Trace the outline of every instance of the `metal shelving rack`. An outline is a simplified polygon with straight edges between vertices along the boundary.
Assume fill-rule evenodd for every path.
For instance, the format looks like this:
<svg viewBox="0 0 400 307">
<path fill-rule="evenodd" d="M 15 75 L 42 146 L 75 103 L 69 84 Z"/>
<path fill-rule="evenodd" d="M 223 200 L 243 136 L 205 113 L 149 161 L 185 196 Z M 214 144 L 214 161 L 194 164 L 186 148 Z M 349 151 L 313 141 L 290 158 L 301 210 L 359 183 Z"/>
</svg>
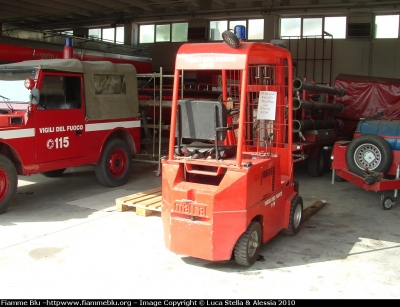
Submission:
<svg viewBox="0 0 400 307">
<path fill-rule="evenodd" d="M 332 75 L 333 41 L 333 36 L 327 32 L 324 32 L 324 34 L 315 36 L 304 36 L 303 38 L 286 36 L 288 37 L 281 37 L 281 39 L 288 40 L 288 50 L 291 52 L 293 61 L 296 65 L 294 72 L 294 75 L 300 78 L 305 78 L 319 84 L 332 85 Z"/>
<path fill-rule="evenodd" d="M 159 121 L 158 125 L 154 120 L 152 124 L 147 124 L 147 120 L 146 115 L 142 113 L 142 124 L 141 126 L 145 129 L 153 129 L 153 133 L 157 128 L 158 130 L 158 155 L 155 154 L 156 150 L 156 138 L 155 133 L 152 134 L 152 141 L 153 149 L 151 154 L 147 153 L 143 154 L 143 152 L 137 155 L 144 155 L 157 160 L 134 159 L 137 161 L 154 163 L 158 163 L 158 169 L 155 176 L 159 176 L 161 173 L 161 162 L 162 140 L 162 130 L 168 130 L 170 126 L 162 124 L 162 107 L 171 107 L 171 101 L 163 101 L 163 78 L 167 78 L 174 77 L 173 75 L 163 75 L 163 70 L 160 66 L 160 73 L 155 73 L 137 74 L 137 78 L 150 78 L 147 83 L 148 84 L 152 82 L 153 95 L 153 99 L 145 100 L 139 100 L 139 106 L 159 106 Z M 159 83 L 157 83 L 157 78 L 159 79 Z"/>
</svg>

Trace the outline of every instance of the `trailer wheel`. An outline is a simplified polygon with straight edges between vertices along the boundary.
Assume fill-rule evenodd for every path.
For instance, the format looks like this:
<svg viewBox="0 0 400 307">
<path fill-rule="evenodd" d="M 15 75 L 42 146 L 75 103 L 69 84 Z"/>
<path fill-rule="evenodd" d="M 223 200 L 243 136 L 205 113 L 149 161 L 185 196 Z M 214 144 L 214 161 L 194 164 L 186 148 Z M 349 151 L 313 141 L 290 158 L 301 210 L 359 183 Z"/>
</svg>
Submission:
<svg viewBox="0 0 400 307">
<path fill-rule="evenodd" d="M 389 143 L 379 136 L 370 134 L 365 134 L 353 139 L 349 144 L 346 151 L 346 160 L 349 170 L 357 174 L 362 176 L 366 169 L 377 172 L 386 172 L 389 168 L 392 161 L 392 151 Z"/>
<path fill-rule="evenodd" d="M 326 168 L 325 156 L 323 151 L 319 149 L 319 152 L 316 157 L 309 157 L 308 160 L 308 172 L 310 176 L 315 177 L 321 177 L 323 174 Z"/>
<path fill-rule="evenodd" d="M 67 168 L 62 168 L 64 169 L 60 169 L 44 172 L 42 172 L 43 175 L 47 177 L 58 177 L 62 175 L 66 169 Z"/>
<path fill-rule="evenodd" d="M 261 226 L 258 221 L 251 222 L 246 231 L 240 237 L 236 243 L 234 249 L 234 257 L 237 264 L 244 266 L 249 266 L 253 265 L 257 258 L 261 247 Z"/>
<path fill-rule="evenodd" d="M 390 196 L 385 196 L 384 198 L 382 194 L 381 205 L 382 209 L 385 210 L 390 210 L 392 207 L 394 203 L 394 199 Z"/>
<path fill-rule="evenodd" d="M 12 202 L 15 196 L 17 190 L 18 182 L 18 178 L 16 170 L 14 165 L 10 159 L 4 155 L 0 154 L 0 214 L 5 212 Z"/>
<path fill-rule="evenodd" d="M 114 187 L 122 185 L 126 183 L 129 178 L 131 174 L 132 164 L 132 156 L 129 147 L 126 142 L 120 139 L 111 139 L 105 146 L 103 150 L 101 158 L 99 162 L 95 167 L 95 171 L 97 178 L 102 185 L 109 187 Z"/>
<path fill-rule="evenodd" d="M 287 229 L 283 229 L 282 232 L 284 235 L 288 235 L 292 236 L 297 234 L 299 231 L 303 213 L 303 201 L 301 196 L 297 196 L 292 200 L 291 204 L 289 222 L 289 226 Z"/>
</svg>

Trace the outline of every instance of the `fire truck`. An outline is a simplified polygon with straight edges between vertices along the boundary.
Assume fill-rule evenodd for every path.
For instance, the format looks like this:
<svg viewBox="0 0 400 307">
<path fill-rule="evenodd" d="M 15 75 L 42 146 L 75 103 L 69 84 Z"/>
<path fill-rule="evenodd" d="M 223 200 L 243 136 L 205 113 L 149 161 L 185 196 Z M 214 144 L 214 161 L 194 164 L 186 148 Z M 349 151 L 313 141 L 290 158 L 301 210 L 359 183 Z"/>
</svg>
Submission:
<svg viewBox="0 0 400 307">
<path fill-rule="evenodd" d="M 303 209 L 303 202 L 299 192 L 299 184 L 293 180 L 293 152 L 292 59 L 288 50 L 268 43 L 242 42 L 230 30 L 223 33 L 224 42 L 217 43 L 183 44 L 177 53 L 174 76 L 171 118 L 170 140 L 168 154 L 162 161 L 162 216 L 165 246 L 172 252 L 212 261 L 229 260 L 232 256 L 239 265 L 251 266 L 257 259 L 261 246 L 280 232 L 293 236 L 299 231 Z M 214 72 L 221 76 L 220 81 L 221 99 L 180 98 L 179 80 L 182 75 L 201 74 L 205 72 Z"/>
<path fill-rule="evenodd" d="M 99 182 L 105 186 L 112 187 L 123 185 L 130 177 L 132 165 L 132 156 L 140 151 L 140 118 L 137 91 L 136 68 L 130 64 L 116 64 L 106 61 L 91 62 L 68 58 L 58 59 L 32 60 L 9 64 L 0 65 L 0 213 L 5 212 L 11 203 L 17 191 L 18 175 L 27 175 L 41 173 L 49 177 L 59 176 L 69 167 L 91 164 L 95 165 L 95 172 Z"/>
</svg>

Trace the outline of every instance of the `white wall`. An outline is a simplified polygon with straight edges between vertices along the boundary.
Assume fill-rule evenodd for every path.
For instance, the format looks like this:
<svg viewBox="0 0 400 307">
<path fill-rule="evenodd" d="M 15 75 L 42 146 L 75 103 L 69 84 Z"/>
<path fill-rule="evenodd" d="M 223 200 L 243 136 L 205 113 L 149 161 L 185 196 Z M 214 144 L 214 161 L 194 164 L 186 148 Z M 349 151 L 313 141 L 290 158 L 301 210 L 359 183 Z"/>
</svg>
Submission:
<svg viewBox="0 0 400 307">
<path fill-rule="evenodd" d="M 311 40 L 290 40 L 289 49 L 294 59 L 299 59 L 298 64 L 299 77 L 319 83 L 333 83 L 338 74 L 347 74 L 369 76 L 392 78 L 400 78 L 400 39 L 381 39 L 353 38 L 351 39 L 323 39 L 316 40 L 315 46 Z M 172 72 L 174 68 L 175 57 L 181 43 L 158 43 L 154 44 L 148 44 L 148 56 L 153 59 L 153 67 L 154 71 L 158 71 L 159 67 L 163 67 L 164 72 Z M 266 15 L 264 23 L 264 33 L 265 41 L 269 42 L 278 35 L 279 29 L 279 16 L 273 15 Z M 332 43 L 332 52 L 330 55 L 331 45 Z"/>
<path fill-rule="evenodd" d="M 334 40 L 333 45 L 332 77 L 334 78 L 338 75 L 342 73 L 343 74 L 362 75 L 368 76 L 370 72 L 370 68 L 371 62 L 370 58 L 371 50 L 371 44 L 368 40 L 362 39 L 357 40 L 357 39 L 340 39 Z"/>
<path fill-rule="evenodd" d="M 355 39 L 351 40 L 339 40 L 334 46 L 335 49 L 334 54 L 333 77 L 340 73 L 360 75 L 391 78 L 400 78 L 400 40 L 396 39 L 386 39 L 358 40 Z"/>
<path fill-rule="evenodd" d="M 291 40 L 290 49 L 293 58 L 306 58 L 307 67 L 298 77 L 313 81 L 317 83 L 327 83 L 329 79 L 333 83 L 338 74 L 347 74 L 391 78 L 396 78 L 400 79 L 400 39 L 376 39 L 354 38 L 352 39 L 325 39 L 325 43 L 317 42 L 315 46 L 315 56 L 313 46 L 310 41 L 307 45 L 304 39 L 299 41 L 295 40 Z M 168 42 L 164 43 L 148 44 L 139 47 L 147 46 L 147 56 L 153 59 L 153 71 L 158 72 L 160 67 L 163 67 L 163 72 L 172 74 L 174 69 L 176 55 L 178 50 L 182 43 L 173 43 Z M 11 36 L 20 38 L 58 43 L 64 44 L 65 37 L 50 36 L 44 40 L 42 33 L 31 32 L 27 31 L 12 31 Z M 272 15 L 265 15 L 264 32 L 265 41 L 269 42 L 275 37 L 277 37 L 279 20 L 278 16 Z M 138 27 L 132 26 L 125 29 L 131 28 L 131 43 L 135 44 L 137 39 Z M 331 42 L 333 51 L 331 56 L 329 53 Z M 203 19 L 201 25 L 207 24 Z M 94 47 L 101 46 L 98 42 Z M 118 48 L 112 50 L 118 53 Z M 300 68 L 301 61 L 298 62 Z M 130 34 L 126 33 L 126 37 Z M 87 43 L 86 47 L 90 47 Z M 325 59 L 322 61 L 318 59 Z"/>
<path fill-rule="evenodd" d="M 321 42 L 317 42 L 316 46 L 317 50 L 315 62 L 313 56 L 312 43 L 307 44 L 307 73 L 296 77 L 311 79 L 314 74 L 316 83 L 328 83 L 330 67 L 329 68 L 330 57 L 332 62 L 331 77 L 332 84 L 338 74 L 347 74 L 369 76 L 392 78 L 400 78 L 400 40 L 396 39 L 376 39 L 372 40 L 364 39 L 334 39 L 332 42 L 332 56 L 326 54 L 324 61 L 318 60 L 323 58 Z M 163 71 L 172 73 L 174 69 L 175 57 L 181 43 L 160 43 L 147 45 L 148 49 L 148 56 L 153 59 L 153 70 L 158 71 L 159 67 L 163 67 Z M 299 58 L 304 59 L 306 45 L 302 39 L 298 44 L 292 41 L 290 50 L 294 59 L 298 56 L 297 45 L 299 49 Z M 325 53 L 330 51 L 330 42 L 325 42 Z M 324 62 L 324 79 L 321 75 L 322 71 L 321 62 Z M 298 61 L 299 71 L 303 71 L 299 65 L 304 65 L 304 61 Z M 313 74 L 313 63 L 317 66 Z"/>
<path fill-rule="evenodd" d="M 147 47 L 147 56 L 152 58 L 152 64 L 154 72 L 159 72 L 159 68 L 162 67 L 164 73 L 169 73 L 173 74 L 174 69 L 175 65 L 175 60 L 178 50 L 182 43 L 177 43 L 168 42 L 164 43 L 161 43 L 141 45 Z"/>
<path fill-rule="evenodd" d="M 386 39 L 378 39 L 371 42 L 372 48 L 371 60 L 372 64 L 371 71 L 371 75 L 380 77 L 399 78 L 400 80 L 400 40 Z"/>
</svg>

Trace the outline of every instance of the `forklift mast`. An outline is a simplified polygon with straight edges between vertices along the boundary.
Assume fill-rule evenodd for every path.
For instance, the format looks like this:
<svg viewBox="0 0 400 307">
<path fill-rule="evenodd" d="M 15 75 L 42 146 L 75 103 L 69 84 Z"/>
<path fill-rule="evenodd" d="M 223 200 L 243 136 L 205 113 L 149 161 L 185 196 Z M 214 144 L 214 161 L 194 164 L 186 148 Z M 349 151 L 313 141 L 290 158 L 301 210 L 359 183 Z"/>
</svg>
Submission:
<svg viewBox="0 0 400 307">
<path fill-rule="evenodd" d="M 227 131 L 226 145 L 237 145 L 234 167 L 241 168 L 250 155 L 251 159 L 264 154 L 281 154 L 282 158 L 281 173 L 292 178 L 292 132 L 292 117 L 291 106 L 292 88 L 291 83 L 292 77 L 292 63 L 290 54 L 287 50 L 268 43 L 242 43 L 240 48 L 234 49 L 226 44 L 216 43 L 209 43 L 205 44 L 184 44 L 178 51 L 174 76 L 174 87 L 172 100 L 171 123 L 177 123 L 178 101 L 180 94 L 180 77 L 194 71 L 210 71 L 210 75 L 219 71 L 217 88 L 221 91 L 221 102 L 226 106 L 228 113 L 228 122 L 236 124 L 233 129 Z M 175 138 L 178 134 L 175 125 L 171 125 L 168 159 L 175 160 Z M 259 111 L 260 92 L 265 102 L 270 92 L 276 92 L 276 105 L 273 110 L 268 102 L 261 105 Z M 257 119 L 257 114 L 275 116 L 275 120 L 263 119 Z M 204 119 L 199 115 L 194 121 L 200 123 Z"/>
</svg>

